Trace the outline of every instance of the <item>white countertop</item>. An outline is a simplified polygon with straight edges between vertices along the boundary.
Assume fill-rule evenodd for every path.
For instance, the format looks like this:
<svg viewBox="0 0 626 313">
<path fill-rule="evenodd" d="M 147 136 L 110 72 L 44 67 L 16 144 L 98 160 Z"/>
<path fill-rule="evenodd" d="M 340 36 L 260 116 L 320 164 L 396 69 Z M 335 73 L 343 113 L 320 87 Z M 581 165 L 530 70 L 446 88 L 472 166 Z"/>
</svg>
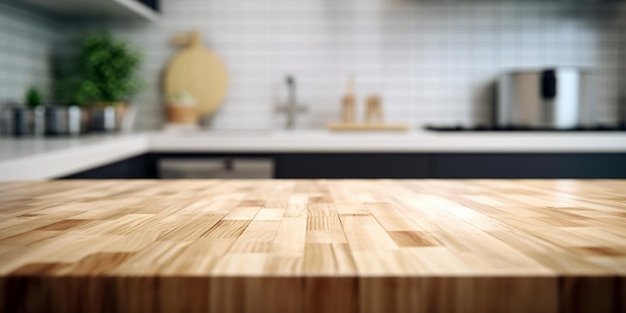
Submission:
<svg viewBox="0 0 626 313">
<path fill-rule="evenodd" d="M 312 152 L 433 152 L 626 152 L 626 132 L 463 132 L 430 132 L 432 131 L 350 133 L 325 131 L 297 131 L 231 131 L 203 132 L 193 131 L 173 133 L 161 132 L 149 136 L 151 151 L 160 152 Z"/>
<path fill-rule="evenodd" d="M 87 136 L 74 138 L 0 138 L 0 181 L 45 179 L 64 176 L 97 167 L 148 152 L 148 141 L 146 135 L 134 134 L 123 135 L 122 134 L 110 135 Z"/>
<path fill-rule="evenodd" d="M 626 152 L 626 132 L 435 132 L 421 131 L 385 133 L 337 133 L 323 130 L 317 131 L 197 131 L 157 132 L 138 134 L 93 135 L 76 138 L 0 138 L 0 180 L 21 180 L 54 178 L 86 170 L 148 152 L 167 153 L 225 153 L 335 152 L 382 153 L 386 152 L 447 153 L 495 152 L 512 153 L 569 152 L 573 153 L 598 152 Z"/>
</svg>

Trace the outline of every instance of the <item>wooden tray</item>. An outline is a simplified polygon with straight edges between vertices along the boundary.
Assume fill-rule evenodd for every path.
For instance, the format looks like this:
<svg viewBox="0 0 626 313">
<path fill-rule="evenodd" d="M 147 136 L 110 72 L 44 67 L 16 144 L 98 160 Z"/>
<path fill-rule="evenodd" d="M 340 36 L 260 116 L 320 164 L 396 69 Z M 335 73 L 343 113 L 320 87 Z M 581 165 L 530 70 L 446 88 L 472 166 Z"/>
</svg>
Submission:
<svg viewBox="0 0 626 313">
<path fill-rule="evenodd" d="M 356 123 L 332 123 L 327 125 L 327 129 L 334 131 L 406 131 L 411 129 L 411 125 L 406 123 L 390 123 L 378 124 Z"/>
</svg>

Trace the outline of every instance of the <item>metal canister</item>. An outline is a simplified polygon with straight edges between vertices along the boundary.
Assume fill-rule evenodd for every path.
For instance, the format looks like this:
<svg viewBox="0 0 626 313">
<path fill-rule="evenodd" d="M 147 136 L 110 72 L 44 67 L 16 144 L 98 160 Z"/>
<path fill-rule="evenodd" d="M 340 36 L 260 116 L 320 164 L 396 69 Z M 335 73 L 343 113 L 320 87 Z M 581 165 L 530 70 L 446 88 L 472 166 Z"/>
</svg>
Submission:
<svg viewBox="0 0 626 313">
<path fill-rule="evenodd" d="M 32 134 L 32 129 L 33 111 L 25 107 L 15 105 L 17 106 L 10 106 L 6 107 L 1 110 L 1 117 L 0 126 L 1 133 L 5 135 L 22 136 Z"/>
<path fill-rule="evenodd" d="M 86 125 L 87 117 L 83 109 L 76 106 L 49 106 L 45 108 L 45 131 L 46 135 L 78 135 L 87 131 Z"/>
<path fill-rule="evenodd" d="M 119 121 L 115 106 L 95 106 L 90 109 L 90 129 L 94 131 L 101 132 L 111 132 L 115 131 L 119 129 Z"/>
</svg>

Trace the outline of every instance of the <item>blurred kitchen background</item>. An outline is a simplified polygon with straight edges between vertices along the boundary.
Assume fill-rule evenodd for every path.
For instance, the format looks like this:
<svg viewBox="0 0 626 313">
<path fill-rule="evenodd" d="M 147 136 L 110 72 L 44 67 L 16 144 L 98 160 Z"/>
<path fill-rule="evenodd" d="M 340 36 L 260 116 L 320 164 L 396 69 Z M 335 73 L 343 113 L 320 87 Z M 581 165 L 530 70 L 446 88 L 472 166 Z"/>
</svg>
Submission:
<svg viewBox="0 0 626 313">
<path fill-rule="evenodd" d="M 594 74 L 595 118 L 598 123 L 616 123 L 618 108 L 626 92 L 626 7 L 625 1 L 557 0 L 552 1 L 486 0 L 440 1 L 422 0 L 361 0 L 339 1 L 317 0 L 161 0 L 158 5 L 159 13 L 148 17 L 137 14 L 107 16 L 106 12 L 83 8 L 63 8 L 65 1 L 3 0 L 0 7 L 0 102 L 20 100 L 29 85 L 40 86 L 48 95 L 51 82 L 51 55 L 62 52 L 70 41 L 85 31 L 105 29 L 135 45 L 145 56 L 140 72 L 146 87 L 132 100 L 138 109 L 136 129 L 159 129 L 163 124 L 163 93 L 160 87 L 162 72 L 170 59 L 180 48 L 169 43 L 173 35 L 196 28 L 202 32 L 204 43 L 227 63 L 230 87 L 226 99 L 218 112 L 206 124 L 215 129 L 273 129 L 283 117 L 275 113 L 286 75 L 294 75 L 298 84 L 298 99 L 307 105 L 308 112 L 299 117 L 298 128 L 319 128 L 338 118 L 341 98 L 349 75 L 354 75 L 356 95 L 360 102 L 369 93 L 378 93 L 384 100 L 385 120 L 408 122 L 417 127 L 426 124 L 472 125 L 488 122 L 494 100 L 494 83 L 501 73 L 515 69 L 572 66 L 591 70 Z"/>
<path fill-rule="evenodd" d="M 207 0 L 0 0 L 0 180 L 67 178 L 555 178 L 626 178 L 626 1 L 616 0 Z M 70 90 L 68 99 L 58 90 Z"/>
</svg>

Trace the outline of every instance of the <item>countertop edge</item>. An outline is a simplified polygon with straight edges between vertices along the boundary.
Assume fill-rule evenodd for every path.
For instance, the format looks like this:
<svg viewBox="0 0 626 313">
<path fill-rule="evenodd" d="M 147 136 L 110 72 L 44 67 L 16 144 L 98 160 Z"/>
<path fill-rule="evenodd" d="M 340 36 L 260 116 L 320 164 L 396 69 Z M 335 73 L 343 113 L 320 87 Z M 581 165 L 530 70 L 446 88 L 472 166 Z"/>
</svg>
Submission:
<svg viewBox="0 0 626 313">
<path fill-rule="evenodd" d="M 613 153 L 626 152 L 626 134 L 612 134 L 608 136 L 596 133 L 578 134 L 574 137 L 570 134 L 539 133 L 525 134 L 482 134 L 478 137 L 473 134 L 448 134 L 420 132 L 412 134 L 382 135 L 378 134 L 368 137 L 363 134 L 335 134 L 321 133 L 317 135 L 289 136 L 210 136 L 191 136 L 155 133 L 149 137 L 151 152 L 160 153 L 240 152 L 245 153 L 421 153 L 485 153 L 570 153 L 574 152 L 603 153 Z"/>
<path fill-rule="evenodd" d="M 626 153 L 626 134 L 587 133 L 583 134 L 552 134 L 548 133 L 516 134 L 447 134 L 424 132 L 417 132 L 394 135 L 334 134 L 323 132 L 304 132 L 300 135 L 286 132 L 273 135 L 233 135 L 207 134 L 185 135 L 162 132 L 148 132 L 97 138 L 86 138 L 84 142 L 69 144 L 66 147 L 34 150 L 32 155 L 10 157 L 0 161 L 0 181 L 49 179 L 67 175 L 146 153 L 248 153 L 261 154 L 284 153 Z"/>
<path fill-rule="evenodd" d="M 97 141 L 78 146 L 35 154 L 31 156 L 5 160 L 0 161 L 0 181 L 23 180 L 42 180 L 60 177 L 128 158 L 148 152 L 149 150 L 148 142 L 144 135 L 134 135 L 129 137 L 117 138 L 113 140 Z M 53 164 L 56 166 L 49 166 Z"/>
</svg>

